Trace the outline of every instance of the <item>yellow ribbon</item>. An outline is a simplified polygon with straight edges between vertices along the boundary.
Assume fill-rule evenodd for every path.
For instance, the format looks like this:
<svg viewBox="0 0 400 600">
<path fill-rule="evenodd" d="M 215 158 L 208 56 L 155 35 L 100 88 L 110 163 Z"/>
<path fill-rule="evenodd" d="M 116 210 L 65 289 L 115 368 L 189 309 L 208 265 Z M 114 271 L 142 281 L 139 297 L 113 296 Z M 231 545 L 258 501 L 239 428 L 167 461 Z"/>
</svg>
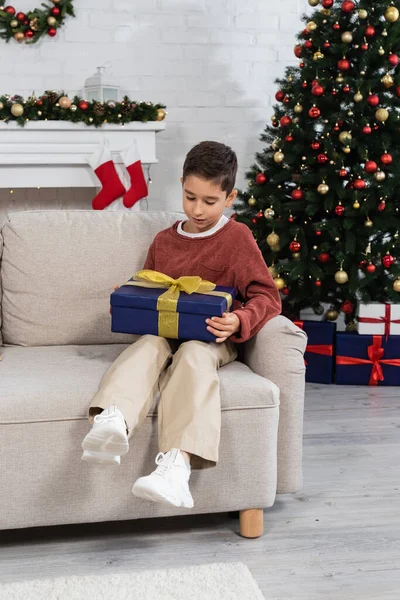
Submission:
<svg viewBox="0 0 400 600">
<path fill-rule="evenodd" d="M 197 276 L 183 276 L 176 280 L 162 273 L 151 270 L 141 270 L 134 275 L 133 281 L 129 281 L 123 284 L 123 286 L 130 285 L 141 287 L 162 289 L 167 288 L 166 292 L 160 295 L 157 302 L 157 310 L 159 314 L 158 323 L 158 336 L 173 339 L 178 339 L 179 323 L 179 314 L 177 311 L 178 300 L 182 291 L 190 295 L 196 293 L 224 297 L 227 302 L 227 311 L 231 308 L 233 301 L 231 294 L 226 292 L 214 291 L 216 285 Z"/>
</svg>

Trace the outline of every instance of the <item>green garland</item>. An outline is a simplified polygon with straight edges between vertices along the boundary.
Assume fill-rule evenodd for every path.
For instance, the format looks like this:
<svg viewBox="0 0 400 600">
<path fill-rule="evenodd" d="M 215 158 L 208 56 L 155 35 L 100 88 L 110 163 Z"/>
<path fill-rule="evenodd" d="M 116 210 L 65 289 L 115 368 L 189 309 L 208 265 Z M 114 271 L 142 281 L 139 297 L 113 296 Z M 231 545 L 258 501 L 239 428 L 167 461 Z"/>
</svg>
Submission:
<svg viewBox="0 0 400 600">
<path fill-rule="evenodd" d="M 83 123 L 88 126 L 101 127 L 104 123 L 123 124 L 134 122 L 162 121 L 166 117 L 165 105 L 148 102 L 134 102 L 127 96 L 120 102 L 110 102 L 102 103 L 94 100 L 89 102 L 76 95 L 72 100 L 62 92 L 46 91 L 38 99 L 34 94 L 25 100 L 22 96 L 18 95 L 11 97 L 7 95 L 0 95 L 0 119 L 7 123 L 15 120 L 20 126 L 24 126 L 28 121 L 67 121 L 75 123 Z"/>
<path fill-rule="evenodd" d="M 25 42 L 28 44 L 36 43 L 44 34 L 53 37 L 57 34 L 57 29 L 64 24 L 65 19 L 68 15 L 74 17 L 73 0 L 51 0 L 52 4 L 41 4 L 42 8 L 36 8 L 32 11 L 25 13 L 16 11 L 13 6 L 0 6 L 0 37 L 4 39 L 8 42 L 12 38 L 18 42 Z"/>
</svg>

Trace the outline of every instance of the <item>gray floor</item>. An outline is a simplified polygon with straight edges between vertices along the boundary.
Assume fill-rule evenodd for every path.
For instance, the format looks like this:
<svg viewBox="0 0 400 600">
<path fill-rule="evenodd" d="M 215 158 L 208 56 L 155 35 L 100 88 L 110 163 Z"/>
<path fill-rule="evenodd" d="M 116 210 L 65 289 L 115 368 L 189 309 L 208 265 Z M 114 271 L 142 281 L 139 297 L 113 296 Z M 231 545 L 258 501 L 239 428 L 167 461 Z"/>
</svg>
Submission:
<svg viewBox="0 0 400 600">
<path fill-rule="evenodd" d="M 275 506 L 265 512 L 265 535 L 257 540 L 244 540 L 238 536 L 238 521 L 226 515 L 205 516 L 123 523 L 0 533 L 0 582 L 61 575 L 126 572 L 133 569 L 163 568 L 212 562 L 241 561 L 247 564 L 268 600 L 400 600 L 400 388 L 364 388 L 309 385 L 307 391 L 304 448 L 305 486 L 298 494 L 278 497 Z"/>
</svg>

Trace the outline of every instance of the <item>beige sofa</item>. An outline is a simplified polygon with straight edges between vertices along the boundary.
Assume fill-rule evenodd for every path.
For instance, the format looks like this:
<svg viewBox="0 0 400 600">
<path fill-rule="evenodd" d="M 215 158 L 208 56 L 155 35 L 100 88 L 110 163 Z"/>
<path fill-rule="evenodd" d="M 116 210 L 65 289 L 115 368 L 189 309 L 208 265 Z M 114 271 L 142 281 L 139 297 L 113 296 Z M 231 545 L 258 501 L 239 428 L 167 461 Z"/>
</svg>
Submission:
<svg viewBox="0 0 400 600">
<path fill-rule="evenodd" d="M 157 450 L 157 398 L 144 426 L 133 435 L 129 452 L 119 467 L 92 465 L 81 461 L 81 442 L 89 427 L 86 417 L 87 408 L 105 371 L 128 344 L 136 340 L 132 335 L 113 334 L 110 330 L 109 298 L 114 286 L 123 282 L 142 267 L 148 247 L 155 234 L 179 218 L 178 214 L 75 211 L 34 211 L 9 215 L 2 228 L 0 242 L 2 301 L 0 384 L 0 529 L 171 516 L 189 512 L 139 500 L 131 494 L 132 484 L 137 477 L 153 470 Z M 257 336 L 243 347 L 243 362 L 236 362 L 220 370 L 222 405 L 222 433 L 219 464 L 216 468 L 193 472 L 191 481 L 196 513 L 241 511 L 241 533 L 250 538 L 262 533 L 262 509 L 273 505 L 277 493 L 295 492 L 302 486 L 302 431 L 303 427 L 305 334 L 283 316 L 271 320 Z"/>
</svg>

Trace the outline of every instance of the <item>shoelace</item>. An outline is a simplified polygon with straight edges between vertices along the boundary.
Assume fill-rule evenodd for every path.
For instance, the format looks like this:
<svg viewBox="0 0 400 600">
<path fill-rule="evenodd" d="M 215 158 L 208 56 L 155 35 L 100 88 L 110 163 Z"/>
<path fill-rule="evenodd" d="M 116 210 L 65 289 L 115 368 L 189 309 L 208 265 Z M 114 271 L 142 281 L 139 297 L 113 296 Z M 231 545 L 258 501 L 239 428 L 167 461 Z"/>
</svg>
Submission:
<svg viewBox="0 0 400 600">
<path fill-rule="evenodd" d="M 155 461 L 158 466 L 157 465 L 156 473 L 166 478 L 171 471 L 175 464 L 171 462 L 163 464 L 162 463 L 165 457 L 165 454 L 161 452 L 160 451 L 156 457 Z"/>
<path fill-rule="evenodd" d="M 116 417 L 115 413 L 113 414 L 105 414 L 105 415 L 101 413 L 102 414 L 97 415 L 94 417 L 94 421 L 98 423 L 104 422 L 108 420 L 114 419 Z"/>
</svg>

